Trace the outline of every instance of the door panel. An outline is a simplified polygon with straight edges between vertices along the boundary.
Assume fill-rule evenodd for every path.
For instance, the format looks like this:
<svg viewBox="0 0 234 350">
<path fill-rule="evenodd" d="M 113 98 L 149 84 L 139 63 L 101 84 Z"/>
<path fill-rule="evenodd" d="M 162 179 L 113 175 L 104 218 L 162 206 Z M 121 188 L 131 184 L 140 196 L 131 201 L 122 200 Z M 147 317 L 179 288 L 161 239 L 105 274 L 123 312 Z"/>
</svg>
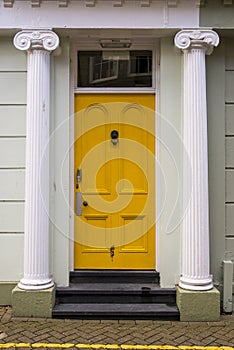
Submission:
<svg viewBox="0 0 234 350">
<path fill-rule="evenodd" d="M 119 249 L 120 254 L 121 253 L 137 253 L 142 252 L 147 253 L 148 251 L 148 242 L 147 235 L 142 236 L 136 240 L 132 239 L 134 240 L 130 242 L 131 243 L 125 242 L 125 237 L 127 236 L 126 225 L 127 225 L 133 220 L 137 220 L 138 226 L 139 226 L 141 231 L 144 232 L 146 229 L 143 216 L 137 216 L 131 215 L 133 216 L 122 216 L 123 223 L 122 224 L 123 229 L 121 233 L 121 245 Z"/>
<path fill-rule="evenodd" d="M 75 96 L 75 185 L 75 192 L 82 192 L 83 201 L 89 202 L 87 206 L 82 206 L 82 217 L 75 216 L 75 269 L 155 269 L 155 139 L 154 135 L 155 123 L 155 94 L 83 94 Z M 118 141 L 111 140 L 111 132 L 114 130 L 118 131 L 119 135 Z M 81 169 L 82 175 L 78 185 L 76 177 L 77 169 Z"/>
</svg>

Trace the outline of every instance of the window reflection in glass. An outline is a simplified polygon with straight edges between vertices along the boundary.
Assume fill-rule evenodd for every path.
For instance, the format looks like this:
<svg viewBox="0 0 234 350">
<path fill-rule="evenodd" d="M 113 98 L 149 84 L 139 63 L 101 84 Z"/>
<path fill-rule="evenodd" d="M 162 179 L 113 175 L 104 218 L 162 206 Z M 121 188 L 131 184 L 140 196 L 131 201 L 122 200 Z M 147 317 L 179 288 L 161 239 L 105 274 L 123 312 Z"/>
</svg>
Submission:
<svg viewBox="0 0 234 350">
<path fill-rule="evenodd" d="M 100 57 L 91 56 L 89 59 L 89 83 L 91 84 L 95 84 L 99 82 L 103 82 L 107 80 L 111 80 L 119 78 L 118 77 L 118 61 L 114 60 L 104 60 Z"/>
<path fill-rule="evenodd" d="M 148 50 L 138 50 L 134 51 L 121 51 L 123 52 L 115 51 L 108 52 L 102 51 L 82 51 L 78 52 L 78 87 L 152 87 L 152 52 Z"/>
<path fill-rule="evenodd" d="M 131 56 L 131 58 L 129 64 L 130 67 L 129 68 L 130 74 L 141 75 L 150 75 L 152 72 L 152 58 L 151 56 L 147 56 L 137 55 L 135 56 Z"/>
</svg>

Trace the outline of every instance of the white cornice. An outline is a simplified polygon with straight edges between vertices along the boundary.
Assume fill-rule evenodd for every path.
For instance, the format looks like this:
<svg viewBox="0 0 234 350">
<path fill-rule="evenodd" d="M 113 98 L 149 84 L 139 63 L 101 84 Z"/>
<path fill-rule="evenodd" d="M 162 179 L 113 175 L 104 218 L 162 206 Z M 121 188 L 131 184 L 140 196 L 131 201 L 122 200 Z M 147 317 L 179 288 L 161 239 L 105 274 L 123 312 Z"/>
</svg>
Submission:
<svg viewBox="0 0 234 350">
<path fill-rule="evenodd" d="M 5 7 L 13 7 L 14 0 L 3 0 L 4 6 Z"/>
<path fill-rule="evenodd" d="M 176 7 L 178 6 L 179 0 L 113 0 L 108 2 L 112 3 L 113 8 L 114 7 L 120 7 L 124 6 L 124 3 L 132 1 L 134 1 L 139 4 L 139 6 L 143 8 L 146 7 L 150 7 L 153 2 L 160 2 L 164 1 L 165 5 L 165 6 L 172 7 Z M 3 0 L 3 6 L 6 7 L 13 7 L 14 3 L 19 2 L 26 2 L 33 7 L 39 7 L 43 4 L 44 0 Z M 70 2 L 71 3 L 76 1 L 78 0 L 46 0 L 46 2 L 52 2 L 57 3 L 58 7 L 68 7 Z M 89 7 L 93 7 L 98 6 L 98 1 L 96 0 L 79 0 L 79 1 L 84 3 L 84 6 Z M 201 0 L 199 1 L 197 0 L 199 3 L 204 1 L 205 0 Z"/>
<path fill-rule="evenodd" d="M 150 7 L 151 3 L 151 0 L 141 0 L 140 4 L 142 8 L 143 7 Z"/>
<path fill-rule="evenodd" d="M 157 2 L 164 1 L 166 6 L 170 8 L 171 7 L 177 7 L 180 1 L 178 0 L 112 0 L 112 6 L 115 7 L 123 7 L 125 2 L 134 1 L 138 2 L 140 7 L 150 7 L 153 2 Z M 3 6 L 7 8 L 10 8 L 14 6 L 14 3 L 19 2 L 28 2 L 31 6 L 32 7 L 39 7 L 43 4 L 44 0 L 3 0 Z M 71 3 L 79 0 L 46 0 L 46 2 L 50 1 L 56 3 L 57 3 L 58 7 L 68 7 L 70 2 Z M 80 0 L 78 1 L 83 2 L 86 7 L 94 7 L 98 5 L 98 1 L 96 0 Z M 201 7 L 205 6 L 206 0 L 194 0 L 196 7 Z M 224 6 L 232 6 L 233 4 L 233 0 L 222 0 L 223 7 Z"/>
<path fill-rule="evenodd" d="M 108 32 L 103 37 L 112 37 L 113 33 L 107 31 L 111 28 L 120 30 L 128 28 L 129 30 L 148 29 L 148 30 L 172 28 L 197 28 L 199 25 L 199 9 L 196 5 L 196 0 L 98 0 L 4 0 L 0 0 L 1 22 L 0 28 L 10 30 L 10 29 L 35 28 L 37 29 L 44 28 L 65 29 L 63 30 L 93 28 L 104 29 Z M 5 4 L 5 9 L 2 5 Z"/>
<path fill-rule="evenodd" d="M 59 0 L 59 7 L 67 7 L 68 5 L 69 0 Z"/>
<path fill-rule="evenodd" d="M 178 0 L 168 0 L 167 3 L 168 7 L 177 7 L 178 3 Z"/>
<path fill-rule="evenodd" d="M 34 7 L 40 7 L 41 1 L 42 0 L 31 0 L 31 6 Z"/>
<path fill-rule="evenodd" d="M 112 3 L 114 7 L 122 7 L 123 6 L 123 2 L 125 1 L 121 0 L 113 0 Z"/>
<path fill-rule="evenodd" d="M 86 7 L 95 7 L 96 3 L 96 0 L 85 0 L 85 3 Z"/>
</svg>

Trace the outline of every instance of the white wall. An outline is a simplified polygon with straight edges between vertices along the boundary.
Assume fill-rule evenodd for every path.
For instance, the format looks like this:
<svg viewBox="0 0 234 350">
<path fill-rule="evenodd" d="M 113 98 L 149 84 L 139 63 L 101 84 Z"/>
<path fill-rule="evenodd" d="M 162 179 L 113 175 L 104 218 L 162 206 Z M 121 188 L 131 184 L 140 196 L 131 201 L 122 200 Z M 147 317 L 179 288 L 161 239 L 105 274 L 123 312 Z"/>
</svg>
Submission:
<svg viewBox="0 0 234 350">
<path fill-rule="evenodd" d="M 157 172 L 157 196 L 161 198 L 158 204 L 157 212 L 161 212 L 158 218 L 158 229 L 157 234 L 159 237 L 159 249 L 158 247 L 160 279 L 162 287 L 174 287 L 175 283 L 178 283 L 180 271 L 180 245 L 181 229 L 180 224 L 182 219 L 181 204 L 182 187 L 181 186 L 182 153 L 183 147 L 181 139 L 182 121 L 181 98 L 181 63 L 182 57 L 180 51 L 174 47 L 173 37 L 161 39 L 160 79 L 160 93 L 159 104 L 160 115 L 157 116 L 158 120 L 158 130 L 157 134 L 158 144 L 158 160 L 163 173 Z"/>
<path fill-rule="evenodd" d="M 69 193 L 69 186 L 73 186 L 69 182 L 69 158 L 70 140 L 69 129 L 70 107 L 70 47 L 68 39 L 62 39 L 61 44 L 62 52 L 60 56 L 55 57 L 51 56 L 52 65 L 51 72 L 51 133 L 50 144 L 51 148 L 50 189 L 50 216 L 51 222 L 50 226 L 51 240 L 51 272 L 56 283 L 60 286 L 65 286 L 69 284 L 70 259 L 69 255 L 70 247 L 70 233 L 69 224 L 70 220 Z"/>
<path fill-rule="evenodd" d="M 13 37 L 0 39 L 0 185 L 0 281 L 18 281 L 22 275 L 23 263 L 23 247 L 24 215 L 24 190 L 25 186 L 24 182 L 25 166 L 25 138 L 26 132 L 25 128 L 26 114 L 26 55 L 13 47 Z"/>
</svg>

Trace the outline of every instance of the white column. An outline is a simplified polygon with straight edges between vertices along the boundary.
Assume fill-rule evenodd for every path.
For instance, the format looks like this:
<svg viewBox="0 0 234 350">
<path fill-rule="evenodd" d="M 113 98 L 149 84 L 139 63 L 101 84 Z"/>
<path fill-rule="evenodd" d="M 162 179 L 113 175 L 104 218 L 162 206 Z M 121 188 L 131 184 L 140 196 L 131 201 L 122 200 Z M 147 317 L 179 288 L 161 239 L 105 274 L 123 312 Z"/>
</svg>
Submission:
<svg viewBox="0 0 234 350">
<path fill-rule="evenodd" d="M 184 147 L 191 165 L 186 164 L 184 157 L 183 181 L 184 185 L 184 211 L 182 239 L 182 272 L 179 285 L 182 288 L 190 290 L 208 290 L 213 288 L 212 276 L 210 274 L 209 233 L 209 208 L 208 175 L 207 125 L 206 77 L 205 55 L 212 53 L 213 47 L 218 45 L 219 39 L 217 33 L 211 30 L 183 30 L 176 34 L 175 39 L 175 45 L 184 51 L 184 106 L 183 137 Z"/>
<path fill-rule="evenodd" d="M 27 50 L 28 54 L 27 81 L 27 124 L 26 131 L 27 135 L 26 142 L 26 167 L 25 190 L 25 222 L 24 245 L 24 275 L 18 286 L 22 289 L 46 289 L 54 285 L 49 275 L 49 215 L 48 211 L 49 205 L 49 156 L 48 152 L 49 132 L 50 104 L 50 52 L 58 47 L 59 41 L 58 36 L 53 32 L 49 30 L 24 30 L 16 34 L 14 41 L 15 47 L 20 50 Z"/>
</svg>

